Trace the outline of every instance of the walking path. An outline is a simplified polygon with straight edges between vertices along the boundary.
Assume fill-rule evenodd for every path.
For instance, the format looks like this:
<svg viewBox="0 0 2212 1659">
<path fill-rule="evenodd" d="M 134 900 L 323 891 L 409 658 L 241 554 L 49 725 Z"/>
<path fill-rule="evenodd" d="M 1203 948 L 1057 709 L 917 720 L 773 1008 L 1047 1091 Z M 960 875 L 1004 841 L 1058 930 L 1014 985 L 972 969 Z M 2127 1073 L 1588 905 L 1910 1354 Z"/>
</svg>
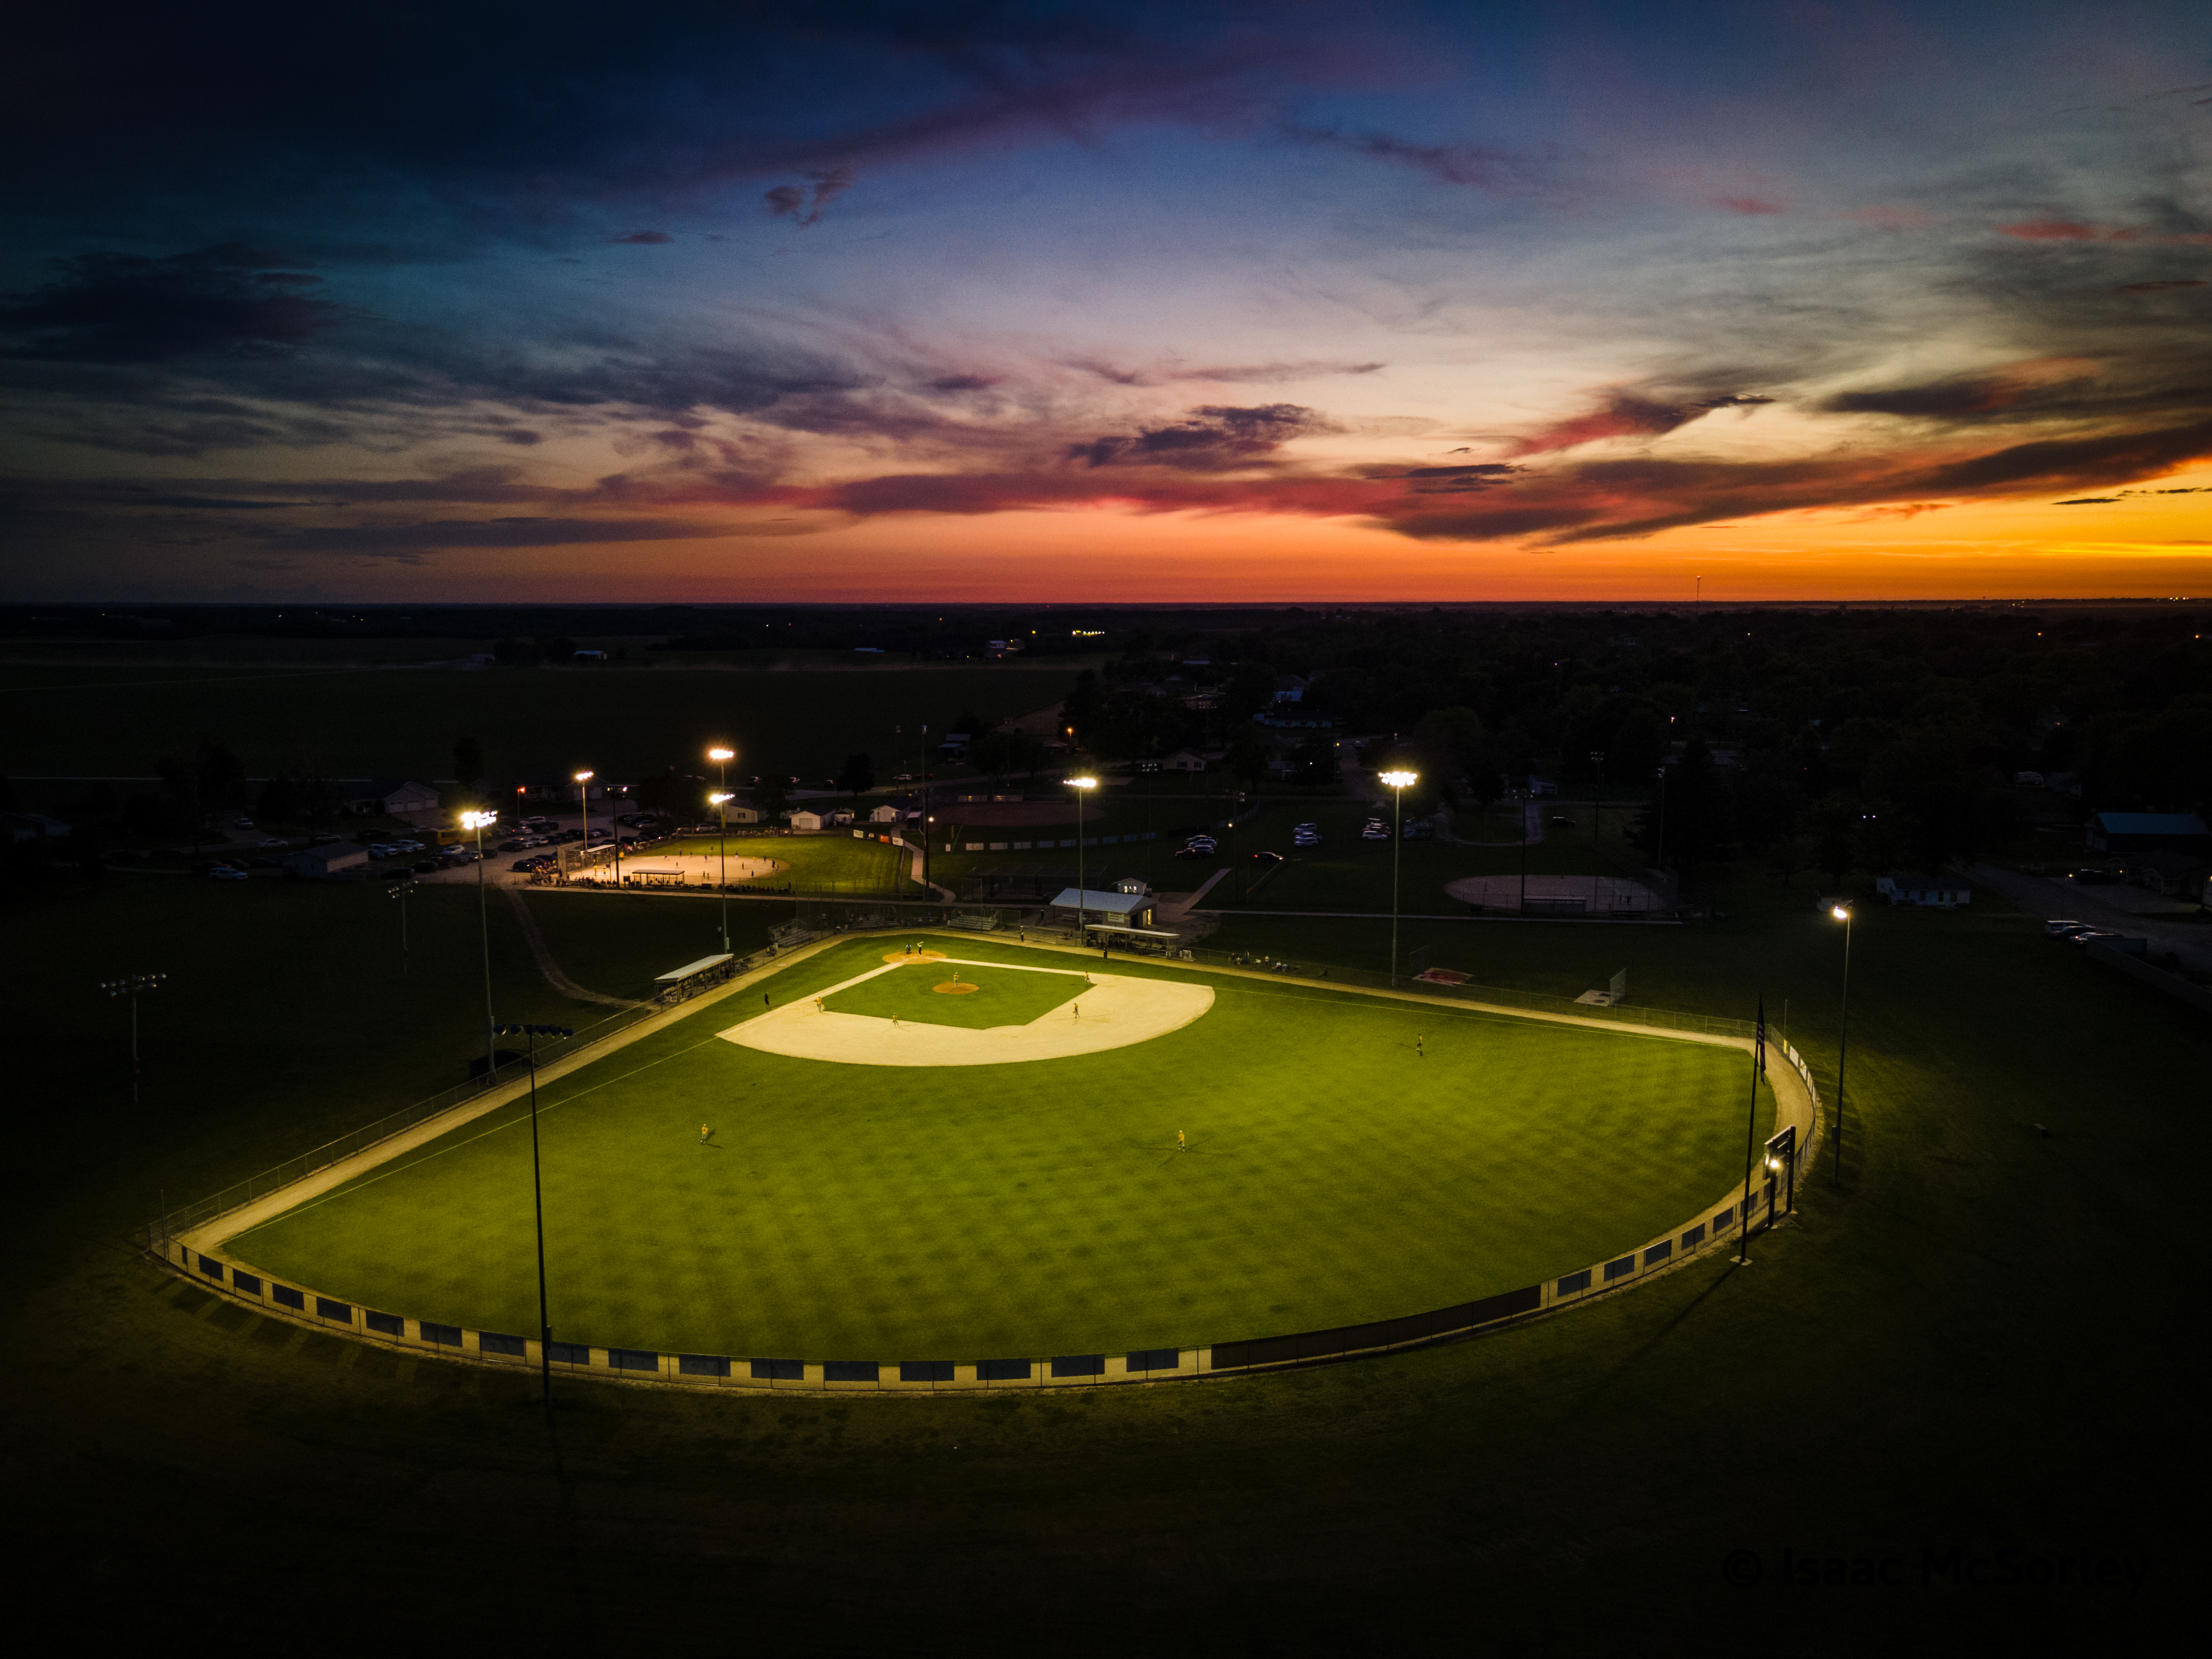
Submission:
<svg viewBox="0 0 2212 1659">
<path fill-rule="evenodd" d="M 543 976 L 557 992 L 572 999 L 620 1008 L 628 1008 L 643 1006 L 635 1000 L 619 998 L 586 989 L 569 979 L 556 963 L 520 888 L 509 887 L 503 890 L 511 902 L 527 945 Z"/>
</svg>

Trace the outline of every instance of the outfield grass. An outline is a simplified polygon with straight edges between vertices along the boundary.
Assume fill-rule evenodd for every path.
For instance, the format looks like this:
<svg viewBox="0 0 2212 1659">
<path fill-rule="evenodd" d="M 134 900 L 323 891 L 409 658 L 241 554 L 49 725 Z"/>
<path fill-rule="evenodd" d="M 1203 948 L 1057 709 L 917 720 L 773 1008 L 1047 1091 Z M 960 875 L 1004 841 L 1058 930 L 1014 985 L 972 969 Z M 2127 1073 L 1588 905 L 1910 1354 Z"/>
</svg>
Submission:
<svg viewBox="0 0 2212 1659">
<path fill-rule="evenodd" d="M 863 982 L 826 998 L 828 1011 L 976 1030 L 1024 1025 L 1080 996 L 1086 981 L 1080 969 L 1055 969 L 1046 971 L 917 963 Z"/>
<path fill-rule="evenodd" d="M 548 1255 L 561 1328 L 573 1340 L 665 1350 L 798 1357 L 959 1358 L 1201 1344 L 1412 1313 L 1524 1285 L 1640 1243 L 1717 1197 L 1741 1171 L 1746 1104 L 1740 1058 L 1729 1050 L 1208 975 L 1215 1008 L 1194 1025 L 1123 1050 L 1011 1066 L 883 1069 L 762 1054 L 714 1034 L 761 1008 L 744 993 L 541 1091 Z M 509 1332 L 536 1322 L 526 1120 L 519 1108 L 463 1129 L 230 1242 L 240 1260 L 332 1295 L 416 1316 Z M 843 943 L 766 983 L 779 1004 L 881 964 L 883 940 Z M 933 999 L 963 1020 L 970 999 L 934 998 L 935 969 L 885 975 L 883 1008 Z M 1067 955 L 951 939 L 932 947 L 1060 969 Z M 1006 981 L 1043 981 L 1053 1002 L 1074 991 L 1055 975 L 981 971 L 992 994 L 1019 995 Z"/>
</svg>

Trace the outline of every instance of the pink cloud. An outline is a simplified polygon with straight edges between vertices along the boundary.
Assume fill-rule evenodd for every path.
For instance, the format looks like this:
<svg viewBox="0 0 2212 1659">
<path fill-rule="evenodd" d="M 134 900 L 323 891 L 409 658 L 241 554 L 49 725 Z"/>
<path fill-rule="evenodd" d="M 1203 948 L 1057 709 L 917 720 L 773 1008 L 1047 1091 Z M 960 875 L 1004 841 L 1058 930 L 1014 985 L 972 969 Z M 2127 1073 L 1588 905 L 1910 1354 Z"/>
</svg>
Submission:
<svg viewBox="0 0 2212 1659">
<path fill-rule="evenodd" d="M 1784 214 L 1788 210 L 1784 206 L 1759 198 L 1747 197 L 1727 197 L 1720 198 L 1718 205 L 1733 212 L 1749 216 Z"/>
</svg>

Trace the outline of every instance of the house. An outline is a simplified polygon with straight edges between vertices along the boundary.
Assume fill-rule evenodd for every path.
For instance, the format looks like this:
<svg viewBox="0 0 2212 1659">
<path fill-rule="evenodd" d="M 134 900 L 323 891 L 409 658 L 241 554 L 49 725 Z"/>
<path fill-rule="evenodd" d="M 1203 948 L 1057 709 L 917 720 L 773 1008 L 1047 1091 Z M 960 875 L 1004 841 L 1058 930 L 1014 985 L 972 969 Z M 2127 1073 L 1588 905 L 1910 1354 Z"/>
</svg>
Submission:
<svg viewBox="0 0 2212 1659">
<path fill-rule="evenodd" d="M 605 649 L 580 648 L 573 653 L 573 660 L 579 662 L 605 662 L 609 656 Z"/>
<path fill-rule="evenodd" d="M 2205 902 L 2208 880 L 2212 880 L 2212 855 L 2160 850 L 2130 856 L 2128 861 L 2128 878 L 2132 884 L 2159 895 L 2202 903 Z"/>
<path fill-rule="evenodd" d="M 873 823 L 896 823 L 901 822 L 904 815 L 901 808 L 892 804 L 885 803 L 877 806 L 868 814 L 867 822 Z"/>
<path fill-rule="evenodd" d="M 286 854 L 280 864 L 290 874 L 313 879 L 338 878 L 346 872 L 366 867 L 369 855 L 362 846 L 341 840 Z"/>
<path fill-rule="evenodd" d="M 1133 927 L 1151 927 L 1154 901 L 1145 894 L 1070 888 L 1064 890 L 1051 902 L 1052 920 L 1063 925 L 1074 925 L 1079 913 L 1086 921 Z"/>
<path fill-rule="evenodd" d="M 1118 878 L 1115 884 L 1116 892 L 1127 895 L 1147 896 L 1152 890 L 1144 878 L 1132 875 Z"/>
<path fill-rule="evenodd" d="M 1891 905 L 1906 904 L 1927 908 L 1954 908 L 1971 902 L 1971 885 L 1964 878 L 1928 875 L 1904 874 L 1878 878 L 1875 890 L 1887 897 Z"/>
<path fill-rule="evenodd" d="M 71 827 L 64 821 L 45 814 L 9 811 L 0 813 L 0 837 L 18 842 L 68 837 Z"/>
<path fill-rule="evenodd" d="M 441 803 L 438 792 L 427 783 L 391 776 L 348 783 L 345 796 L 347 806 L 360 811 L 379 811 L 393 816 L 438 810 Z"/>
<path fill-rule="evenodd" d="M 1164 769 L 1184 772 L 1202 772 L 1207 769 L 1207 760 L 1204 755 L 1186 748 L 1178 750 L 1164 758 L 1159 764 Z"/>
<path fill-rule="evenodd" d="M 788 814 L 789 827 L 795 831 L 817 831 L 826 828 L 827 819 L 824 814 L 806 809 L 795 809 Z"/>
<path fill-rule="evenodd" d="M 2088 847 L 2102 852 L 2130 854 L 2164 851 L 2212 854 L 2212 833 L 2202 818 L 2192 813 L 2136 813 L 2102 811 L 2091 816 L 2084 835 Z"/>
<path fill-rule="evenodd" d="M 1293 674 L 1279 677 L 1277 681 L 1273 700 L 1275 704 L 1295 704 L 1302 702 L 1309 683 L 1304 678 Z"/>
<path fill-rule="evenodd" d="M 1555 781 L 1529 774 L 1527 781 L 1527 793 L 1531 798 L 1556 797 L 1559 792 Z"/>
</svg>

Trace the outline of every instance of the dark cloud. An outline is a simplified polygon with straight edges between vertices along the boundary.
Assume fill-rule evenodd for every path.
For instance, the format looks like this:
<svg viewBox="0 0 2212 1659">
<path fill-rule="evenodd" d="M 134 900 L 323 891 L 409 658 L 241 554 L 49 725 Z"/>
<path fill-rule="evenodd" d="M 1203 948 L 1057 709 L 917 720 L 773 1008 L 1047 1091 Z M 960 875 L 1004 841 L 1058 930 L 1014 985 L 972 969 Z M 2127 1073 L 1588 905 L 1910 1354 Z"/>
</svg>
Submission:
<svg viewBox="0 0 2212 1659">
<path fill-rule="evenodd" d="M 1679 404 L 1625 392 L 1614 392 L 1595 410 L 1554 422 L 1521 441 L 1516 453 L 1533 454 L 1617 437 L 1662 435 L 1700 417 L 1711 404 Z"/>
<path fill-rule="evenodd" d="M 1140 369 L 1124 368 L 1097 358 L 1063 359 L 1064 364 L 1117 386 L 1151 386 L 1187 382 L 1208 382 L 1224 384 L 1267 384 L 1328 376 L 1357 376 L 1377 373 L 1388 366 L 1384 362 L 1332 360 L 1292 360 L 1249 364 L 1221 364 L 1193 368 L 1176 364 Z"/>
<path fill-rule="evenodd" d="M 837 168 L 809 174 L 810 186 L 788 185 L 775 186 L 765 192 L 763 198 L 772 216 L 789 217 L 800 226 L 811 226 L 820 222 L 828 205 L 851 186 L 855 179 L 850 169 Z"/>
<path fill-rule="evenodd" d="M 942 376 L 927 382 L 928 389 L 945 393 L 954 393 L 987 390 L 1000 383 L 1000 377 L 963 374 Z"/>
<path fill-rule="evenodd" d="M 1711 410 L 1735 407 L 1750 407 L 1770 404 L 1777 401 L 1770 397 L 1754 394 L 1731 394 L 1698 400 L 1694 406 L 1701 409 Z"/>
<path fill-rule="evenodd" d="M 2013 407 L 2034 389 L 2013 377 L 1992 375 L 1957 377 L 1902 386 L 1837 393 L 1820 405 L 1830 412 L 1851 414 L 1869 413 L 1921 418 L 1960 419 L 1989 415 Z"/>
<path fill-rule="evenodd" d="M 1412 468 L 1394 475 L 1408 480 L 1417 494 L 1465 494 L 1496 489 L 1524 471 L 1522 467 L 1506 464 L 1489 463 Z"/>
<path fill-rule="evenodd" d="M 2113 292 L 2124 294 L 2146 294 L 2208 287 L 2207 279 L 2180 278 L 2150 280 L 2124 284 L 2116 287 Z"/>
<path fill-rule="evenodd" d="M 1278 129 L 1285 138 L 1305 147 L 1336 150 L 1419 173 L 1440 182 L 1502 196 L 1528 196 L 1539 191 L 1549 170 L 1547 164 L 1525 153 L 1498 147 L 1467 143 L 1425 144 L 1378 132 L 1349 133 L 1339 130 L 1286 124 Z"/>
<path fill-rule="evenodd" d="M 721 534 L 720 530 L 674 520 L 647 519 L 611 520 L 544 517 L 512 517 L 485 520 L 447 520 L 415 523 L 307 528 L 285 532 L 269 544 L 280 551 L 409 557 L 429 552 L 460 549 L 523 549 L 584 544 L 696 539 Z"/>
<path fill-rule="evenodd" d="M 672 243 L 677 239 L 672 234 L 663 231 L 642 230 L 609 238 L 611 243 L 621 245 L 664 245 Z"/>
<path fill-rule="evenodd" d="M 0 307 L 0 333 L 10 341 L 7 355 L 29 358 L 110 363 L 152 362 L 207 353 L 276 350 L 304 345 L 348 319 L 347 308 L 313 295 L 322 279 L 276 254 L 238 244 L 224 244 L 163 258 L 94 252 L 57 261 L 62 276 Z"/>
<path fill-rule="evenodd" d="M 2053 505 L 2066 506 L 2096 504 L 2111 504 L 2119 500 L 2118 496 L 2100 496 L 2075 498 L 2054 502 Z"/>
<path fill-rule="evenodd" d="M 1067 455 L 1092 467 L 1149 464 L 1199 471 L 1246 467 L 1266 459 L 1286 441 L 1309 433 L 1334 429 L 1312 410 L 1294 404 L 1280 404 L 1247 408 L 1206 405 L 1191 410 L 1191 418 L 1164 427 L 1141 429 L 1133 435 L 1109 435 L 1069 446 Z"/>
<path fill-rule="evenodd" d="M 1762 198 L 1736 196 L 1719 198 L 1718 205 L 1731 212 L 1747 216 L 1765 216 L 1786 214 L 1788 208 Z"/>
</svg>

